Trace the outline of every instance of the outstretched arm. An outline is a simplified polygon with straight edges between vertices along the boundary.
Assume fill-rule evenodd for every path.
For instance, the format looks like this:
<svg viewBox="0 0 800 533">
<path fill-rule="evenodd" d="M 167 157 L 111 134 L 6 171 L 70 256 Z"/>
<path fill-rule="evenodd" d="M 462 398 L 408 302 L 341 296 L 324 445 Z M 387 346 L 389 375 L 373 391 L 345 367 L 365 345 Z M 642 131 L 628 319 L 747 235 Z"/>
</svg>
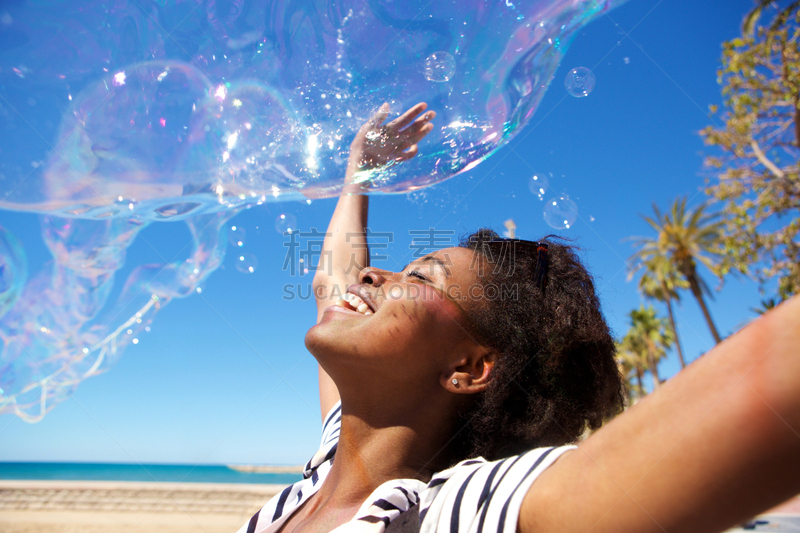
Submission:
<svg viewBox="0 0 800 533">
<path fill-rule="evenodd" d="M 351 145 L 343 190 L 329 224 L 324 242 L 320 260 L 313 282 L 319 320 L 326 308 L 334 304 L 345 292 L 348 286 L 357 282 L 359 272 L 369 265 L 369 253 L 366 232 L 368 213 L 368 197 L 363 193 L 369 188 L 369 181 L 359 182 L 365 177 L 364 173 L 393 161 L 400 162 L 414 157 L 418 151 L 417 143 L 434 128 L 430 122 L 436 114 L 431 111 L 425 112 L 427 105 L 420 102 L 393 121 L 383 125 L 389 113 L 389 107 L 386 103 L 357 133 Z M 319 372 L 320 398 L 323 419 L 340 397 L 335 385 L 320 367 Z"/>
<path fill-rule="evenodd" d="M 681 372 L 655 392 L 591 436 L 576 450 L 564 455 L 535 481 L 524 501 L 518 525 L 520 533 L 669 532 L 718 533 L 800 492 L 800 297 L 794 297 L 722 343 Z"/>
</svg>

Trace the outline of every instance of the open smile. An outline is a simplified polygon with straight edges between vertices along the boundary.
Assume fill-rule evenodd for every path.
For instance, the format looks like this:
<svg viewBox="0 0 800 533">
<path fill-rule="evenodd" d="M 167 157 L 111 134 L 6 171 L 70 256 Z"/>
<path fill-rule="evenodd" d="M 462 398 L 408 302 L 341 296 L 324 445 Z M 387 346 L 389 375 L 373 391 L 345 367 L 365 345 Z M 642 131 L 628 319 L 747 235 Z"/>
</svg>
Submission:
<svg viewBox="0 0 800 533">
<path fill-rule="evenodd" d="M 378 309 L 374 301 L 362 285 L 351 285 L 348 289 L 343 298 L 337 301 L 335 304 L 348 310 L 354 311 L 365 316 L 371 315 Z"/>
</svg>

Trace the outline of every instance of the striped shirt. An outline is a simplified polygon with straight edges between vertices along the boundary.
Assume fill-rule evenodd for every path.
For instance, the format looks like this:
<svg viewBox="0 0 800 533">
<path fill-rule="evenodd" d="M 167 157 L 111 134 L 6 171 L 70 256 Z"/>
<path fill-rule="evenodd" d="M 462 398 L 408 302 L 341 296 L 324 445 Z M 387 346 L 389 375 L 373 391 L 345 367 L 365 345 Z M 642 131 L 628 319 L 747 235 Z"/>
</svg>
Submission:
<svg viewBox="0 0 800 533">
<path fill-rule="evenodd" d="M 434 475 L 428 483 L 413 479 L 399 479 L 386 482 L 375 489 L 358 511 L 352 520 L 336 528 L 336 533 L 445 533 L 516 533 L 518 518 L 523 499 L 535 479 L 562 454 L 575 446 L 534 449 L 523 454 L 491 462 L 480 458 L 467 460 Z M 288 487 L 272 499 L 241 528 L 237 533 L 273 533 L 279 530 L 288 518 L 320 488 L 332 465 L 338 442 L 341 423 L 341 405 L 337 404 L 325 419 L 320 449 L 306 465 L 303 480 Z"/>
</svg>

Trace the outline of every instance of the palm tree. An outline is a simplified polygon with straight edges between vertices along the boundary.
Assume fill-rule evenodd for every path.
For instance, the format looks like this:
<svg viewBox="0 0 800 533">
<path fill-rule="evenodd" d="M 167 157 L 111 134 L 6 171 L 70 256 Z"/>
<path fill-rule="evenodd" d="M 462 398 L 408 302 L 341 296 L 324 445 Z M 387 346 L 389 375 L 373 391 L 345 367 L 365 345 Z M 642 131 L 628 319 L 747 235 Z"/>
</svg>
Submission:
<svg viewBox="0 0 800 533">
<path fill-rule="evenodd" d="M 646 361 L 627 336 L 622 341 L 616 342 L 617 358 L 618 367 L 625 380 L 629 403 L 632 404 L 644 397 L 646 393 L 643 384 L 643 378 L 646 365 Z M 636 384 L 632 383 L 634 378 L 636 379 Z"/>
<path fill-rule="evenodd" d="M 623 343 L 627 341 L 632 348 L 637 351 L 646 359 L 648 368 L 652 377 L 654 390 L 660 386 L 661 382 L 657 367 L 659 360 L 665 356 L 667 351 L 675 341 L 664 319 L 657 317 L 655 310 L 651 305 L 645 308 L 642 304 L 638 310 L 632 310 L 630 314 L 631 320 L 631 328 L 624 338 Z"/>
<path fill-rule="evenodd" d="M 716 254 L 714 250 L 720 241 L 722 222 L 716 220 L 718 215 L 704 213 L 708 203 L 704 203 L 686 212 L 686 197 L 676 199 L 669 213 L 662 213 L 657 205 L 653 204 L 654 217 L 641 216 L 657 233 L 655 238 L 645 237 L 635 238 L 636 246 L 640 248 L 635 255 L 641 259 L 647 261 L 659 256 L 667 258 L 674 268 L 685 280 L 698 303 L 716 343 L 721 343 L 721 338 L 709 312 L 703 295 L 711 295 L 709 288 L 697 272 L 697 261 L 713 271 L 716 264 L 708 254 Z"/>
<path fill-rule="evenodd" d="M 761 307 L 749 309 L 759 315 L 763 315 L 777 306 L 785 300 L 783 298 L 779 298 L 771 297 L 771 298 L 760 300 Z"/>
<path fill-rule="evenodd" d="M 764 9 L 774 3 L 774 0 L 757 0 L 757 4 L 745 17 L 743 23 L 743 32 L 747 35 L 751 35 L 755 32 L 755 27 Z M 778 12 L 771 27 L 775 28 L 781 25 L 784 21 L 788 19 L 792 12 L 800 7 L 800 0 L 794 0 L 785 8 Z"/>
<path fill-rule="evenodd" d="M 659 255 L 643 258 L 639 257 L 641 250 L 631 257 L 633 267 L 630 268 L 628 279 L 630 280 L 639 269 L 645 268 L 638 284 L 640 292 L 647 298 L 662 301 L 666 304 L 667 308 L 670 327 L 674 338 L 681 369 L 685 368 L 685 361 L 679 341 L 671 301 L 681 301 L 677 289 L 685 289 L 689 287 L 688 282 L 679 276 L 677 271 L 664 255 Z"/>
</svg>

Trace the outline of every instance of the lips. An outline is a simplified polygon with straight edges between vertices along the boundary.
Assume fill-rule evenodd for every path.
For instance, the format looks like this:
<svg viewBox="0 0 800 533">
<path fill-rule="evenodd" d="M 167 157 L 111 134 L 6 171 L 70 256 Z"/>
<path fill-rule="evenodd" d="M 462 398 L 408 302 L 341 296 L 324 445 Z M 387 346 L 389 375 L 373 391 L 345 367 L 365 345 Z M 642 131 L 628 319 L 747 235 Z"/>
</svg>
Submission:
<svg viewBox="0 0 800 533">
<path fill-rule="evenodd" d="M 375 301 L 370 294 L 363 285 L 352 285 L 348 287 L 346 295 L 352 295 L 356 297 L 363 303 L 367 305 L 369 311 L 373 313 L 377 311 L 377 306 Z"/>
<path fill-rule="evenodd" d="M 346 294 L 343 301 L 341 299 L 342 305 L 346 308 L 363 315 L 370 315 L 374 313 L 369 309 L 367 304 L 360 300 L 357 296 L 350 294 Z"/>
</svg>

